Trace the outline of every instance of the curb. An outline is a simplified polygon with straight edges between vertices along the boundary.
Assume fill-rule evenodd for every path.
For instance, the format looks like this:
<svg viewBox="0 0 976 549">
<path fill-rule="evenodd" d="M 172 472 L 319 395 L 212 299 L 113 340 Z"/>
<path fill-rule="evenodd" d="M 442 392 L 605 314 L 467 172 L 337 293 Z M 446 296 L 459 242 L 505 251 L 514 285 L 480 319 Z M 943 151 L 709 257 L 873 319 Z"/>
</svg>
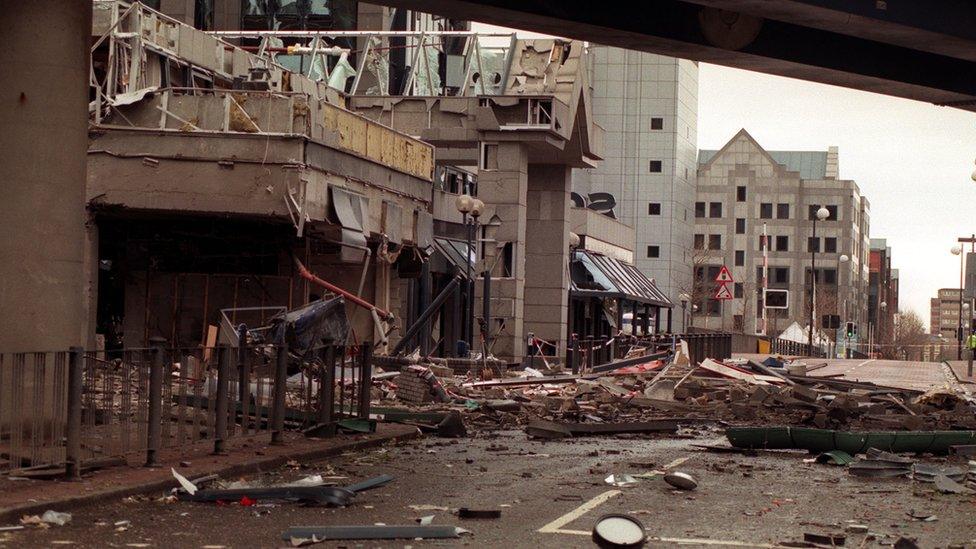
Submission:
<svg viewBox="0 0 976 549">
<path fill-rule="evenodd" d="M 332 457 L 351 451 L 367 449 L 377 447 L 389 442 L 412 440 L 423 437 L 419 429 L 410 432 L 385 434 L 364 440 L 351 441 L 346 444 L 253 460 L 246 463 L 225 466 L 202 472 L 204 474 L 215 474 L 225 477 L 255 474 L 279 468 L 290 460 L 309 461 Z M 66 497 L 62 499 L 4 508 L 0 508 L 0 523 L 19 520 L 22 515 L 39 514 L 49 509 L 56 508 L 62 511 L 69 509 L 88 506 L 113 500 L 165 490 L 174 486 L 176 479 L 168 478 L 133 486 L 123 486 L 81 495 Z"/>
<path fill-rule="evenodd" d="M 976 382 L 972 381 L 962 378 L 957 374 L 949 361 L 943 360 L 941 363 L 944 367 L 948 369 L 952 376 L 958 383 L 963 384 L 976 384 Z"/>
</svg>

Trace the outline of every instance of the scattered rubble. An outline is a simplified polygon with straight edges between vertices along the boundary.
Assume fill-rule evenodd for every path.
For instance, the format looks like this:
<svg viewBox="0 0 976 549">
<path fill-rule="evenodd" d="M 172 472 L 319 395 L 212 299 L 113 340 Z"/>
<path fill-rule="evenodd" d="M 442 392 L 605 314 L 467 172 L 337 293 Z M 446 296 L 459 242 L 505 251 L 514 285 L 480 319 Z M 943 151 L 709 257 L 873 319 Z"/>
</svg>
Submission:
<svg viewBox="0 0 976 549">
<path fill-rule="evenodd" d="M 948 452 L 951 446 L 967 453 L 966 446 L 976 446 L 976 414 L 969 398 L 944 389 L 925 393 L 862 382 L 808 375 L 819 366 L 772 357 L 764 361 L 706 359 L 692 365 L 680 341 L 675 351 L 622 346 L 625 357 L 574 375 L 554 364 L 545 369 L 491 368 L 478 372 L 414 358 L 401 365 L 392 359 L 383 363 L 385 368 L 400 367 L 400 374 L 378 371 L 374 376 L 373 397 L 382 401 L 376 417 L 386 421 L 402 421 L 445 436 L 464 436 L 470 429 L 481 430 L 522 428 L 532 438 L 555 439 L 588 435 L 653 435 L 680 433 L 682 429 L 710 423 L 742 429 L 761 424 L 771 431 L 751 433 L 752 440 L 742 440 L 748 431 L 734 431 L 733 445 L 746 448 L 801 448 L 817 451 L 842 450 L 854 455 L 873 447 L 893 451 L 923 451 Z M 441 423 L 449 411 L 460 415 L 451 418 L 446 429 Z M 935 437 L 909 435 L 922 431 L 935 433 Z M 897 433 L 887 444 L 878 437 L 889 437 Z M 433 418 L 410 414 L 441 414 Z M 810 445 L 796 439 L 809 438 Z"/>
</svg>

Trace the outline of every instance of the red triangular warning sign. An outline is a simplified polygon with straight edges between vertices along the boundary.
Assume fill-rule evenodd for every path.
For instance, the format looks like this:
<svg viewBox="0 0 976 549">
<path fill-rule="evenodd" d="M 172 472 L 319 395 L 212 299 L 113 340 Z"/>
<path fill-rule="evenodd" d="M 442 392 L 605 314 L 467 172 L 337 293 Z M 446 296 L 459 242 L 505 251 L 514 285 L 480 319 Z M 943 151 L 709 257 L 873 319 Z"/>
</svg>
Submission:
<svg viewBox="0 0 976 549">
<path fill-rule="evenodd" d="M 715 282 L 722 284 L 729 283 L 734 281 L 730 272 L 727 267 L 723 265 L 719 273 L 715 278 Z"/>
<path fill-rule="evenodd" d="M 719 300 L 730 300 L 734 298 L 734 297 L 727 284 L 720 284 L 718 287 L 714 296 L 714 299 Z"/>
</svg>

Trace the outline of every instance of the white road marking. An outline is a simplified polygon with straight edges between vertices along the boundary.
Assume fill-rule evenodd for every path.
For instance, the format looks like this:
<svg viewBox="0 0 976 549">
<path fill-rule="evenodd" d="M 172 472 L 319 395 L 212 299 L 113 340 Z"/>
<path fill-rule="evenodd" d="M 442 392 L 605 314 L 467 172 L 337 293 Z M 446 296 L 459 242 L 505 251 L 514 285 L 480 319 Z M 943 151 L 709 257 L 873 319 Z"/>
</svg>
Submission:
<svg viewBox="0 0 976 549">
<path fill-rule="evenodd" d="M 667 470 L 677 466 L 691 459 L 691 456 L 687 456 L 685 457 L 677 458 L 663 467 L 664 470 Z"/>
<path fill-rule="evenodd" d="M 561 527 L 567 525 L 586 513 L 602 504 L 608 500 L 620 494 L 621 490 L 610 490 L 599 495 L 584 503 L 575 509 L 567 513 L 539 529 L 538 532 L 543 533 L 556 533 L 577 534 L 582 531 L 566 530 L 561 530 Z M 582 532 L 586 535 L 590 535 L 590 532 Z"/>
<path fill-rule="evenodd" d="M 592 532 L 577 530 L 564 530 L 562 527 L 574 521 L 613 497 L 620 494 L 621 490 L 610 490 L 595 497 L 539 529 L 538 532 L 543 533 L 554 533 L 576 535 L 584 535 L 589 536 Z M 688 461 L 692 456 L 679 457 L 662 467 L 663 470 L 668 470 Z"/>
</svg>

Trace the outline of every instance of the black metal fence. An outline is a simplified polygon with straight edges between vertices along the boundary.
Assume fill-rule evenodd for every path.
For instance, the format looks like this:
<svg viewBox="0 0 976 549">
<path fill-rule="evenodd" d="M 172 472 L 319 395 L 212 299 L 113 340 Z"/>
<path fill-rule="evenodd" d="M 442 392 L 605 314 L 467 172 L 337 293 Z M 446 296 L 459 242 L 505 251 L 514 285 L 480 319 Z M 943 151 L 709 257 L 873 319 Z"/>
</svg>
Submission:
<svg viewBox="0 0 976 549">
<path fill-rule="evenodd" d="M 86 352 L 79 348 L 64 352 L 0 354 L 0 470 L 65 465 L 68 476 L 76 477 L 85 462 L 144 452 L 147 464 L 157 463 L 159 450 L 210 440 L 216 453 L 224 450 L 225 442 L 235 437 L 267 434 L 273 443 L 282 443 L 284 430 L 323 426 L 317 432 L 328 435 L 342 419 L 368 418 L 372 370 L 371 344 L 357 346 L 331 346 L 315 350 L 313 356 L 295 357 L 284 345 L 260 345 L 240 347 L 172 348 L 161 346 L 105 352 Z"/>
<path fill-rule="evenodd" d="M 828 356 L 834 356 L 830 349 L 826 350 L 816 346 L 812 347 L 806 343 L 776 338 L 770 338 L 770 349 L 772 354 L 792 356 L 806 356 L 816 358 L 824 358 Z"/>
</svg>

